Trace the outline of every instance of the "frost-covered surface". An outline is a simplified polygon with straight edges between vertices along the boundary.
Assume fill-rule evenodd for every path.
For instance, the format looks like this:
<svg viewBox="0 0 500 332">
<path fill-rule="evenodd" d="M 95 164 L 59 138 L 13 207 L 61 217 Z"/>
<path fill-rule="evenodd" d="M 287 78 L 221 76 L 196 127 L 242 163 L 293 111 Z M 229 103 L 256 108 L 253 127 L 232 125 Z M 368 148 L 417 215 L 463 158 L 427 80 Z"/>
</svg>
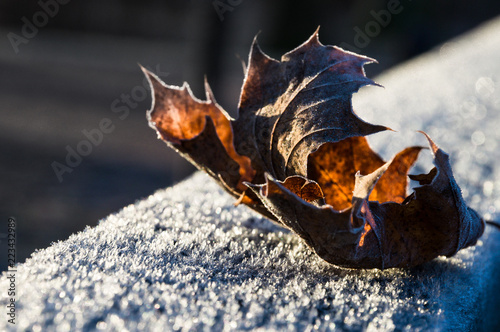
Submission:
<svg viewBox="0 0 500 332">
<path fill-rule="evenodd" d="M 367 270 L 347 270 L 328 265 L 309 251 L 298 238 L 243 207 L 234 208 L 232 199 L 204 174 L 197 174 L 172 188 L 163 190 L 102 220 L 99 225 L 35 253 L 17 272 L 17 329 L 44 330 L 178 330 L 241 330 L 250 329 L 273 330 L 331 330 L 335 328 L 351 330 L 463 330 L 486 326 L 498 313 L 500 250 L 500 232 L 489 227 L 477 246 L 461 251 L 451 259 L 440 258 L 413 269 Z M 365 119 L 391 126 L 401 133 L 380 134 L 382 138 L 373 140 L 375 149 L 387 156 L 409 144 L 425 144 L 423 138 L 407 130 L 425 129 L 443 149 L 451 153 L 453 166 L 467 200 L 482 214 L 498 220 L 500 171 L 496 164 L 500 157 L 497 145 L 500 123 L 500 62 L 496 59 L 500 53 L 500 20 L 487 29 L 460 40 L 402 66 L 376 80 L 386 86 L 385 90 L 370 88 L 356 97 L 355 105 Z M 8 282 L 4 273 L 0 281 L 0 289 L 7 290 Z M 0 306 L 5 309 L 7 292 L 3 291 Z M 2 315 L 0 330 L 10 326 Z"/>
<path fill-rule="evenodd" d="M 490 232 L 477 247 L 465 250 L 452 259 L 439 259 L 412 270 L 362 271 L 339 269 L 325 263 L 309 251 L 296 236 L 286 232 L 243 207 L 233 208 L 233 199 L 221 191 L 208 176 L 198 173 L 190 179 L 172 188 L 160 191 L 146 199 L 104 219 L 101 223 L 37 253 L 18 269 L 19 295 L 18 328 L 43 329 L 50 327 L 66 331 L 72 329 L 101 329 L 105 330 L 142 329 L 189 329 L 202 326 L 222 330 L 258 328 L 307 330 L 316 327 L 327 330 L 332 328 L 387 330 L 396 328 L 425 329 L 446 325 L 469 326 L 481 312 L 492 261 L 492 251 L 499 248 L 499 236 L 495 244 Z M 6 288 L 4 278 L 0 286 Z"/>
</svg>

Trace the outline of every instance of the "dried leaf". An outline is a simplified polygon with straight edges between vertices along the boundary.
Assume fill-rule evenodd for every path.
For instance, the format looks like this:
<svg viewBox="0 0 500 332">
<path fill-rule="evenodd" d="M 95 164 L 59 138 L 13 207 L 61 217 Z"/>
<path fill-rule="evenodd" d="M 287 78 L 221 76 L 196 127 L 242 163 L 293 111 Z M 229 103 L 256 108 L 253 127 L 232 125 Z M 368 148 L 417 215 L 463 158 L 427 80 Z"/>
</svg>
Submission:
<svg viewBox="0 0 500 332">
<path fill-rule="evenodd" d="M 414 266 L 430 260 L 440 255 L 452 256 L 460 249 L 475 244 L 478 238 L 484 231 L 484 222 L 475 211 L 466 206 L 452 174 L 447 155 L 428 138 L 435 157 L 436 170 L 422 177 L 426 184 L 429 177 L 433 176 L 432 182 L 419 187 L 401 204 L 394 202 L 381 203 L 367 200 L 376 181 L 383 178 L 382 172 L 389 172 L 396 158 L 364 177 L 356 176 L 351 205 L 348 209 L 340 212 L 328 205 L 318 207 L 299 200 L 298 195 L 283 183 L 271 178 L 255 192 L 268 206 L 273 206 L 275 210 L 280 212 L 278 219 L 285 225 L 284 219 L 288 221 L 287 226 L 302 237 L 319 256 L 333 264 L 353 268 L 381 268 Z"/>
<path fill-rule="evenodd" d="M 274 60 L 262 52 L 255 38 L 250 52 L 249 63 L 243 85 L 239 106 L 239 116 L 232 124 L 235 131 L 235 145 L 238 152 L 251 158 L 253 167 L 257 172 L 257 181 L 261 180 L 264 172 L 268 172 L 280 180 L 292 175 L 307 175 L 307 156 L 326 142 L 336 142 L 348 137 L 369 135 L 387 129 L 386 127 L 372 125 L 361 120 L 352 111 L 351 95 L 362 86 L 375 83 L 364 75 L 363 65 L 374 61 L 373 59 L 346 52 L 334 46 L 324 46 L 319 43 L 317 30 L 306 42 L 294 50 L 285 54 L 280 61 Z"/>
<path fill-rule="evenodd" d="M 201 101 L 194 97 L 187 83 L 180 87 L 166 85 L 155 75 L 144 68 L 142 68 L 152 86 L 154 107 L 148 113 L 148 120 L 157 131 L 161 138 L 198 167 L 206 171 L 216 178 L 222 177 L 228 186 L 237 188 L 241 191 L 246 189 L 241 182 L 252 180 L 255 173 L 251 167 L 249 158 L 239 155 L 235 150 L 233 144 L 233 135 L 228 115 L 216 102 L 212 92 L 207 82 L 205 82 L 206 95 L 207 101 Z"/>
<path fill-rule="evenodd" d="M 326 143 L 315 152 L 309 155 L 308 166 L 308 178 L 317 181 L 325 193 L 325 201 L 337 210 L 342 210 L 351 206 L 352 194 L 354 187 L 354 176 L 358 170 L 363 174 L 371 173 L 384 164 L 384 160 L 371 150 L 365 137 L 353 137 L 334 143 Z M 400 203 L 404 201 L 407 191 L 407 175 L 417 158 L 422 147 L 410 147 L 396 155 L 389 168 L 378 182 L 377 186 L 370 196 L 370 200 L 378 201 L 382 203 L 390 201 Z"/>
<path fill-rule="evenodd" d="M 484 231 L 484 222 L 475 211 L 467 207 L 455 182 L 447 156 L 425 133 L 434 157 L 435 168 L 427 174 L 409 176 L 421 184 L 407 196 L 408 172 L 417 159 L 422 147 L 408 147 L 385 163 L 370 147 L 364 137 L 389 128 L 364 122 L 355 115 L 352 108 L 352 94 L 365 85 L 374 83 L 364 75 L 363 65 L 375 61 L 337 48 L 320 44 L 317 30 L 306 42 L 277 61 L 264 54 L 254 39 L 239 102 L 238 119 L 232 120 L 216 102 L 210 89 L 206 83 L 207 101 L 195 99 L 186 83 L 183 87 L 168 86 L 146 70 L 153 92 L 153 108 L 147 113 L 150 124 L 166 142 L 199 168 L 206 171 L 241 202 L 299 235 L 312 250 L 325 260 L 333 264 L 350 268 L 384 268 L 416 266 L 440 255 L 451 256 L 461 249 L 475 244 Z"/>
</svg>

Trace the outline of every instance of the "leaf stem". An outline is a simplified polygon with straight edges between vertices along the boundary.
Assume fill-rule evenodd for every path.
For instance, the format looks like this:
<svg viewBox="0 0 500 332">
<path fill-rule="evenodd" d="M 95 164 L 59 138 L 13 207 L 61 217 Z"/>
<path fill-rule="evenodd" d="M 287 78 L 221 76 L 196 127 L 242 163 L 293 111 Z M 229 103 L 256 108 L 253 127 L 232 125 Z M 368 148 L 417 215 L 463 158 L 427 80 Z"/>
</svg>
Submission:
<svg viewBox="0 0 500 332">
<path fill-rule="evenodd" d="M 487 220 L 486 222 L 485 220 L 486 223 L 495 227 L 499 229 L 500 231 L 500 224 L 499 222 Z"/>
</svg>

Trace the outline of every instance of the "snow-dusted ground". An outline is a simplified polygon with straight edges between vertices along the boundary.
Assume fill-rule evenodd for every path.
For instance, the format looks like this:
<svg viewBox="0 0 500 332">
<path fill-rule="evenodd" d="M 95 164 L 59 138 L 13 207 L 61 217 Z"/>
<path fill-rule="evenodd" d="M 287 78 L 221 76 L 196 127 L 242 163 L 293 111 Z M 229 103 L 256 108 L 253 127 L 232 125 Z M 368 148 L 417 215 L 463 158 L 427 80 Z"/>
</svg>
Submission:
<svg viewBox="0 0 500 332">
<path fill-rule="evenodd" d="M 460 330 L 487 327 L 498 318 L 500 287 L 500 231 L 487 227 L 485 234 L 475 247 L 460 251 L 454 258 L 440 258 L 411 270 L 347 270 L 328 265 L 309 251 L 298 238 L 241 206 L 233 207 L 233 200 L 205 175 L 199 173 L 174 187 L 162 190 L 102 220 L 100 224 L 37 252 L 25 263 L 17 267 L 17 326 L 9 325 L 3 312 L 0 328 L 44 330 L 183 330 L 324 330 Z M 425 144 L 424 138 L 413 130 L 424 129 L 446 151 L 450 153 L 457 180 L 463 189 L 466 200 L 483 215 L 496 220 L 500 219 L 500 168 L 495 165 L 499 162 L 500 112 L 500 19 L 488 26 L 399 67 L 378 78 L 385 89 L 369 87 L 355 96 L 355 107 L 364 119 L 389 126 L 400 132 L 378 134 L 372 140 L 374 147 L 386 157 L 410 144 Z M 5 273 L 0 280 L 1 299 L 0 306 L 6 312 L 8 282 Z M 417 168 L 428 170 L 430 159 L 428 155 Z"/>
</svg>

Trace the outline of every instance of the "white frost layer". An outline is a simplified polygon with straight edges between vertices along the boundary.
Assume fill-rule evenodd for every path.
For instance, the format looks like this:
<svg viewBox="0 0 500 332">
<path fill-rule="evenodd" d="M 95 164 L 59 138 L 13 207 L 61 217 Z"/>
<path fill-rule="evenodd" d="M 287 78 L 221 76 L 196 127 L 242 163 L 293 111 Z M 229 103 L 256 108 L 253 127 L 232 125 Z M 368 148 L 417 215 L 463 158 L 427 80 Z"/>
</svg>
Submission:
<svg viewBox="0 0 500 332">
<path fill-rule="evenodd" d="M 37 253 L 18 269 L 18 329 L 44 330 L 49 327 L 64 331 L 78 329 L 120 330 L 124 328 L 161 330 L 209 327 L 219 330 L 262 328 L 273 330 L 307 330 L 316 326 L 325 329 L 341 328 L 352 329 L 391 330 L 395 328 L 422 329 L 452 325 L 468 327 L 483 310 L 482 304 L 492 267 L 492 252 L 498 252 L 500 239 L 489 231 L 478 246 L 462 251 L 452 259 L 438 259 L 413 270 L 362 271 L 339 269 L 329 265 L 310 252 L 298 238 L 243 207 L 233 208 L 234 200 L 222 191 L 208 176 L 199 173 L 174 187 L 157 193 L 106 218 L 96 228 L 90 228 Z M 7 282 L 3 276 L 0 286 L 6 289 Z"/>
<path fill-rule="evenodd" d="M 233 207 L 233 200 L 205 175 L 196 173 L 193 177 L 169 189 L 163 190 L 102 220 L 97 227 L 87 229 L 34 254 L 17 272 L 17 329 L 44 330 L 183 330 L 213 329 L 229 331 L 247 329 L 278 330 L 346 329 L 351 330 L 464 330 L 487 325 L 499 308 L 494 306 L 499 293 L 500 232 L 489 227 L 477 246 L 461 251 L 451 259 L 440 258 L 411 270 L 393 269 L 383 271 L 347 270 L 328 265 L 309 251 L 298 238 L 256 215 L 243 206 Z M 496 164 L 500 157 L 497 145 L 500 122 L 500 62 L 496 59 L 500 53 L 500 20 L 488 28 L 449 45 L 456 50 L 444 58 L 436 51 L 397 68 L 378 79 L 387 90 L 372 88 L 356 96 L 356 106 L 363 118 L 401 130 L 402 134 L 393 133 L 374 142 L 375 148 L 387 155 L 410 144 L 426 144 L 423 139 L 407 129 L 425 129 L 442 148 L 452 154 L 453 167 L 469 201 L 481 214 L 498 219 L 500 171 Z M 5 273 L 0 280 L 1 297 L 0 305 L 6 313 L 8 281 Z M 0 329 L 13 328 L 2 315 Z M 406 142 L 403 135 L 410 135 Z"/>
</svg>

